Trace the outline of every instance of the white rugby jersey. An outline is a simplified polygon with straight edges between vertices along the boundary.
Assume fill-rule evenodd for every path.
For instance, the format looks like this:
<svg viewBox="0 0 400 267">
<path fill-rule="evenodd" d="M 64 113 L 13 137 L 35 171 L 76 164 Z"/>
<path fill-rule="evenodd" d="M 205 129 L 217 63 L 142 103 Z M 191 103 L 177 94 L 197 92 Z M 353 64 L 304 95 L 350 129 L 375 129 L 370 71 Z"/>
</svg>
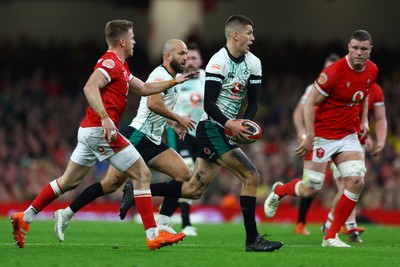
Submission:
<svg viewBox="0 0 400 267">
<path fill-rule="evenodd" d="M 197 123 L 198 123 L 204 111 L 204 105 L 203 107 L 204 97 L 205 73 L 204 69 L 200 69 L 199 77 L 190 79 L 183 83 L 178 85 L 179 91 L 178 98 L 176 104 L 173 111 L 180 115 L 187 115 Z M 188 133 L 195 136 L 195 130 L 193 130 Z"/>
<path fill-rule="evenodd" d="M 144 97 L 141 97 L 140 104 L 138 109 L 137 114 L 130 125 L 131 126 L 143 133 L 152 141 L 157 145 L 161 143 L 161 139 L 167 120 L 168 119 L 158 114 L 151 111 L 147 106 L 147 102 L 148 96 Z M 176 85 L 160 93 L 162 100 L 169 109 L 173 109 L 177 99 L 178 93 L 178 86 Z M 160 67 L 155 68 L 149 76 L 146 82 L 159 82 L 173 79 L 172 75 L 162 66 L 158 66 Z"/>
<path fill-rule="evenodd" d="M 246 96 L 248 87 L 251 83 L 256 84 L 261 83 L 262 71 L 261 61 L 253 54 L 249 52 L 239 59 L 233 58 L 228 52 L 226 47 L 223 47 L 215 54 L 211 58 L 206 67 L 206 81 L 216 81 L 222 83 L 221 91 L 216 101 L 216 104 L 225 116 L 230 119 L 236 119 L 243 100 Z M 200 120 L 208 119 L 215 121 L 206 114 L 205 112 Z M 251 80 L 249 79 L 251 75 L 258 76 Z"/>
</svg>

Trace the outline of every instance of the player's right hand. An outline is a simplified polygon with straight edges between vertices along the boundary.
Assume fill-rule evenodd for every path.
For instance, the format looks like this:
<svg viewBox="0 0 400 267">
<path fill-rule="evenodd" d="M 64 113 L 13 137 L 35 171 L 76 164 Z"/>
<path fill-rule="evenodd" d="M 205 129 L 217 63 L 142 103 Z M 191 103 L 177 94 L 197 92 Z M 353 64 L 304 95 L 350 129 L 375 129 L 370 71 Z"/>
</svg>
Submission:
<svg viewBox="0 0 400 267">
<path fill-rule="evenodd" d="M 110 143 L 116 139 L 117 135 L 118 129 L 113 122 L 110 117 L 106 117 L 101 120 L 102 124 L 104 138 L 106 138 L 109 143 Z"/>
</svg>

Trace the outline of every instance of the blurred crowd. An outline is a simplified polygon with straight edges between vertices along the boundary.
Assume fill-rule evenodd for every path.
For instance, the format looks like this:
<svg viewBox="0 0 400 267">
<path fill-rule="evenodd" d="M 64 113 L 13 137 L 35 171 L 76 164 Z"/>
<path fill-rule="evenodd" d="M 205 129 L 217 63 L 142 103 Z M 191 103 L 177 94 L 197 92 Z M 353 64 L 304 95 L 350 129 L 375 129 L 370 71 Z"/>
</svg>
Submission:
<svg viewBox="0 0 400 267">
<path fill-rule="evenodd" d="M 49 181 L 61 175 L 76 144 L 76 135 L 79 124 L 84 115 L 87 105 L 82 89 L 97 60 L 106 49 L 105 45 L 86 42 L 72 44 L 67 41 L 49 41 L 45 44 L 23 38 L 17 41 L 0 40 L 0 122 L 0 202 L 12 202 L 32 200 Z M 302 176 L 302 161 L 294 155 L 294 150 L 297 145 L 296 136 L 292 120 L 292 113 L 305 88 L 316 78 L 323 65 L 324 58 L 333 52 L 342 56 L 346 55 L 346 44 L 336 43 L 317 45 L 312 43 L 296 44 L 290 42 L 278 44 L 268 40 L 257 40 L 250 50 L 261 59 L 263 66 L 263 89 L 260 108 L 255 121 L 261 125 L 264 134 L 262 140 L 242 147 L 260 171 L 261 177 L 258 202 L 263 202 L 270 187 L 277 180 L 288 180 Z M 371 59 L 376 62 L 380 69 L 379 83 L 384 90 L 388 123 L 388 135 L 387 144 L 382 155 L 376 157 L 366 156 L 367 168 L 366 183 L 359 206 L 371 209 L 381 208 L 389 210 L 400 210 L 400 115 L 400 105 L 396 103 L 400 98 L 400 48 L 396 49 L 375 45 Z M 235 205 L 240 189 L 240 181 L 232 177 L 230 173 L 222 169 L 219 174 L 201 199 L 197 203 L 231 206 Z M 149 61 L 144 47 L 136 43 L 134 55 L 129 61 L 132 74 L 144 80 L 154 67 Z M 103 162 L 96 165 L 78 188 L 63 195 L 60 200 L 71 200 L 88 185 L 103 178 L 108 165 Z M 329 174 L 325 183 L 325 188 L 318 197 L 318 204 L 328 208 L 337 190 Z M 132 93 L 129 97 L 128 105 L 120 125 L 121 130 L 135 116 L 140 98 Z M 206 46 L 201 44 L 204 62 L 224 44 L 223 43 Z M 96 201 L 119 201 L 122 190 L 117 192 Z M 168 178 L 153 172 L 153 180 L 158 181 Z M 287 202 L 296 200 L 287 197 Z M 371 120 L 372 136 L 374 126 Z"/>
</svg>

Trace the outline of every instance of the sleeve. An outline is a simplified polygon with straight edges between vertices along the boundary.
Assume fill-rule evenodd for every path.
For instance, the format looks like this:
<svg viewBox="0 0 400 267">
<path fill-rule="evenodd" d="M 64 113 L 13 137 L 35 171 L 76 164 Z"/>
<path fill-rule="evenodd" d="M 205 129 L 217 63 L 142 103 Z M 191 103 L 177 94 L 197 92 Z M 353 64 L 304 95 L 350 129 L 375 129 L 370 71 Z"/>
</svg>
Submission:
<svg viewBox="0 0 400 267">
<path fill-rule="evenodd" d="M 374 87 L 377 87 L 373 90 L 375 90 L 374 97 L 374 106 L 384 106 L 384 96 L 382 88 L 377 84 L 375 82 Z"/>
<path fill-rule="evenodd" d="M 261 90 L 261 76 L 259 76 L 251 75 L 249 79 L 248 94 L 248 104 L 243 117 L 244 119 L 248 119 L 252 120 L 256 114 L 257 113 L 260 96 Z"/>
<path fill-rule="evenodd" d="M 110 82 L 119 75 L 120 72 L 122 67 L 123 67 L 122 64 L 116 64 L 114 60 L 111 58 L 101 58 L 97 64 L 96 63 L 95 69 L 100 71 L 104 74 L 107 79 L 108 83 Z"/>
<path fill-rule="evenodd" d="M 229 120 L 221 111 L 217 105 L 216 106 L 216 101 L 221 91 L 222 85 L 223 76 L 206 72 L 206 78 L 204 96 L 204 109 L 207 114 L 212 118 L 222 125 L 225 125 L 226 121 Z"/>
<path fill-rule="evenodd" d="M 336 66 L 338 66 L 337 64 L 333 64 L 322 70 L 314 84 L 314 85 L 319 92 L 320 93 L 324 96 L 327 97 L 330 95 L 331 91 L 334 87 L 335 79 L 335 73 L 337 73 L 335 69 Z"/>
</svg>

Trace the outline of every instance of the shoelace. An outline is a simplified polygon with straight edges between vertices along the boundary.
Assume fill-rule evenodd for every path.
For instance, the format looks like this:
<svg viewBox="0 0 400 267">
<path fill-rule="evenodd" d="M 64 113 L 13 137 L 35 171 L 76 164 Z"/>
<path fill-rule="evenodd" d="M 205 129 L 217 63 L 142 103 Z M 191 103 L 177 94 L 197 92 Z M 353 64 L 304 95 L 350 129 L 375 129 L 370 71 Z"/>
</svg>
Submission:
<svg viewBox="0 0 400 267">
<path fill-rule="evenodd" d="M 265 235 L 260 235 L 257 239 L 257 240 L 261 240 L 261 242 L 265 243 L 269 243 L 270 241 L 265 238 L 272 236 L 268 234 L 263 234 Z"/>
<path fill-rule="evenodd" d="M 62 224 L 61 228 L 63 233 L 64 231 L 65 233 L 65 231 L 68 227 L 69 226 L 69 222 L 64 222 L 66 223 Z"/>
<path fill-rule="evenodd" d="M 274 195 L 271 199 L 270 203 L 271 205 L 269 206 L 274 206 L 274 207 L 278 205 L 279 201 L 279 198 L 275 198 L 275 197 Z"/>
</svg>

